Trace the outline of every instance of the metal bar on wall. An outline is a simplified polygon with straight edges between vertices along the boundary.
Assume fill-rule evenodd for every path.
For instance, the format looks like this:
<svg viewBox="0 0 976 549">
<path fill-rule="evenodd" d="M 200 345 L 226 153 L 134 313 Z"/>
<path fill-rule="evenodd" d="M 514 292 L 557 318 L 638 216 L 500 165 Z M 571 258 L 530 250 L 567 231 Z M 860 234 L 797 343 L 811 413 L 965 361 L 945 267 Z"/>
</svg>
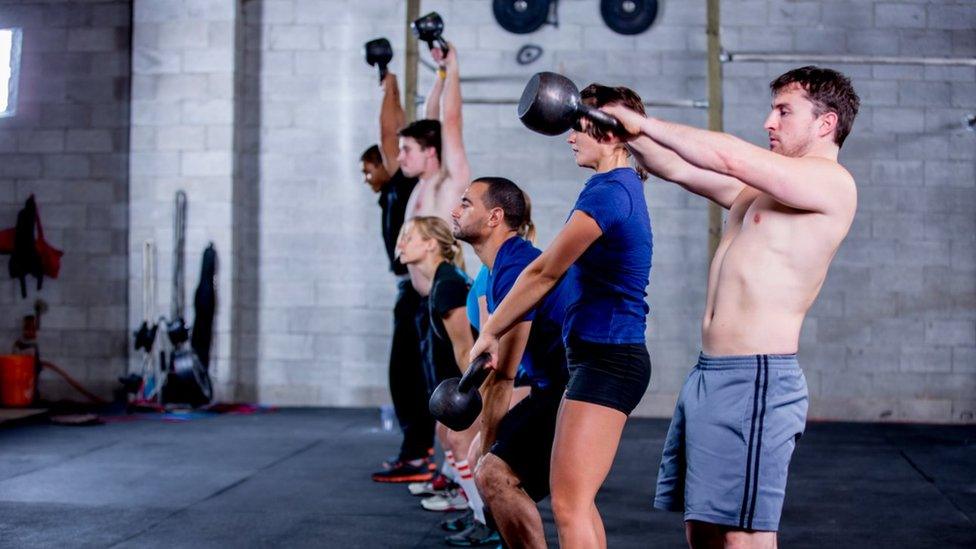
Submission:
<svg viewBox="0 0 976 549">
<path fill-rule="evenodd" d="M 708 60 L 707 71 L 708 93 L 708 128 L 713 131 L 723 131 L 722 54 L 720 36 L 720 0 L 707 0 L 707 23 L 706 27 Z M 710 262 L 714 255 L 722 235 L 722 209 L 715 203 L 709 201 L 708 216 L 708 257 Z"/>
<path fill-rule="evenodd" d="M 708 102 L 704 100 L 686 100 L 678 99 L 676 100 L 653 100 L 645 101 L 644 105 L 648 107 L 668 107 L 687 108 L 708 109 Z M 512 98 L 463 98 L 463 104 L 506 105 L 517 105 L 520 100 Z M 422 103 L 422 101 L 417 102 Z"/>
<path fill-rule="evenodd" d="M 722 52 L 721 59 L 722 63 L 736 62 L 787 62 L 806 61 L 822 63 L 859 64 L 880 64 L 946 66 L 976 66 L 976 58 L 964 57 L 913 57 L 854 55 L 840 55 L 806 54 L 800 53 L 782 54 L 759 52 Z"/>
<path fill-rule="evenodd" d="M 419 57 L 417 40 L 413 34 L 410 24 L 420 16 L 420 0 L 407 0 L 405 20 L 405 56 L 404 79 L 404 97 L 407 98 L 404 105 L 406 122 L 413 122 L 416 118 L 417 106 L 416 102 L 409 99 L 417 96 L 418 78 L 418 65 Z"/>
</svg>

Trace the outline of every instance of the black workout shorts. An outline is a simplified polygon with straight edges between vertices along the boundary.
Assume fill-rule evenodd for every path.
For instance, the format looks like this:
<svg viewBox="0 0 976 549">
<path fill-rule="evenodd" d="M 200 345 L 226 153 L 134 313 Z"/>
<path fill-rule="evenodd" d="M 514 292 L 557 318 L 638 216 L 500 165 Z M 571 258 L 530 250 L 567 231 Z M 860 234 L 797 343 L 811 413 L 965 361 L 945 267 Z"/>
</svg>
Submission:
<svg viewBox="0 0 976 549">
<path fill-rule="evenodd" d="M 498 428 L 496 440 L 489 451 L 509 465 L 521 482 L 521 486 L 536 503 L 549 495 L 549 486 L 550 463 L 557 415 L 563 392 L 561 388 L 543 390 L 533 387 L 530 395 L 517 404 L 501 420 Z"/>
<path fill-rule="evenodd" d="M 596 404 L 615 409 L 629 415 L 641 400 L 649 384 L 651 373 L 651 363 L 645 344 L 606 344 L 589 342 L 570 335 L 567 345 L 567 359 L 570 378 L 566 394 L 567 399 Z"/>
</svg>

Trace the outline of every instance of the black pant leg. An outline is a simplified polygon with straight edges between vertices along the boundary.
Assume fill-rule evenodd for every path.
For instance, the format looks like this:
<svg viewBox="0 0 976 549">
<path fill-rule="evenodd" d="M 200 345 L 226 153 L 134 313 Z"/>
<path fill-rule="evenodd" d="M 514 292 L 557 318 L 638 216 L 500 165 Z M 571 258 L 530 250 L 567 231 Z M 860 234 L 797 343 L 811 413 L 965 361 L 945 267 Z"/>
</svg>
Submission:
<svg viewBox="0 0 976 549">
<path fill-rule="evenodd" d="M 434 442 L 434 421 L 429 412 L 428 403 L 428 392 L 421 354 L 421 348 L 417 329 L 416 318 L 421 299 L 408 280 L 403 280 L 398 283 L 398 293 L 394 313 L 394 324 L 393 337 L 389 367 L 389 380 L 394 409 L 403 433 L 403 439 L 400 451 L 400 459 L 408 460 L 426 457 L 428 449 L 432 447 Z"/>
</svg>

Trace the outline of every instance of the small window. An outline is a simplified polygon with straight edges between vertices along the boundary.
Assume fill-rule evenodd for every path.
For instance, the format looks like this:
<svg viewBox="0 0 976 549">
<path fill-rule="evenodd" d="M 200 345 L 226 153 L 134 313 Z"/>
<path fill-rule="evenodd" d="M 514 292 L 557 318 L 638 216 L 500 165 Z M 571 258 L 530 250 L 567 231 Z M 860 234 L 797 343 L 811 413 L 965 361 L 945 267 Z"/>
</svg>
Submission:
<svg viewBox="0 0 976 549">
<path fill-rule="evenodd" d="M 0 118 L 14 115 L 16 111 L 21 44 L 21 29 L 8 28 L 0 30 Z"/>
</svg>

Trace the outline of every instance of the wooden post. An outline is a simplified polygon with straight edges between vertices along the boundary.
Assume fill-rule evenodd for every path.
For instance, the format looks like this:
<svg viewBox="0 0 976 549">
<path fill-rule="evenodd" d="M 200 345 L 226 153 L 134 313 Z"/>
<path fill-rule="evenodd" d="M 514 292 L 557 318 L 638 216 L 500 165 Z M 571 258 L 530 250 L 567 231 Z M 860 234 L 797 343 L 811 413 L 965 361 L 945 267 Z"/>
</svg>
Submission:
<svg viewBox="0 0 976 549">
<path fill-rule="evenodd" d="M 713 131 L 723 131 L 723 106 L 721 48 L 720 33 L 720 0 L 707 0 L 707 28 L 706 26 L 708 58 L 707 80 L 708 84 L 708 128 Z M 713 202 L 709 202 L 708 251 L 709 261 L 713 257 L 717 248 L 722 235 L 722 208 Z"/>
<path fill-rule="evenodd" d="M 411 23 L 420 16 L 420 6 L 421 0 L 407 0 L 405 28 L 405 55 L 404 78 L 404 105 L 406 123 L 416 120 L 418 76 L 418 65 L 419 61 L 418 42 L 411 29 Z"/>
</svg>

